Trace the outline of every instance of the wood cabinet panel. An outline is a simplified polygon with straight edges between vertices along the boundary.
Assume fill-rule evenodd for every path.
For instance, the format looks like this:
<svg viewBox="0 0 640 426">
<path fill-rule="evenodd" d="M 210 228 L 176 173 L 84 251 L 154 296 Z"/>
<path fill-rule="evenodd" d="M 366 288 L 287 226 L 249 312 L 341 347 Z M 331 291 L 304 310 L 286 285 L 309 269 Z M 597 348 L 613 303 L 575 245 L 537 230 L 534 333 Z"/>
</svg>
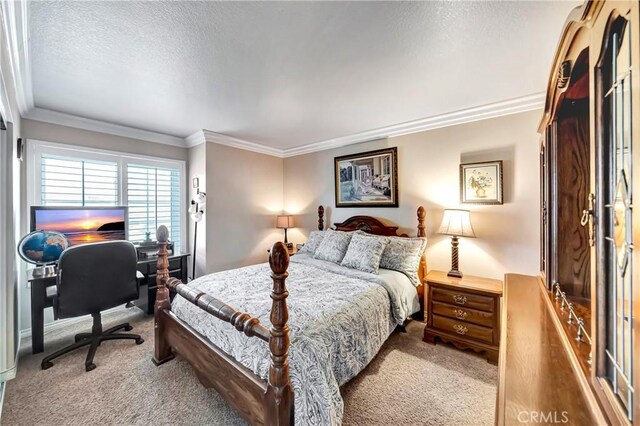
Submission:
<svg viewBox="0 0 640 426">
<path fill-rule="evenodd" d="M 554 323 L 553 313 L 544 299 L 547 295 L 545 290 L 536 277 L 512 274 L 507 274 L 506 279 L 502 324 L 502 338 L 500 352 L 498 396 L 496 418 L 496 425 L 505 425 L 535 423 L 523 416 L 532 413 L 555 413 L 558 419 L 568 419 L 558 423 L 574 425 L 587 425 L 606 424 L 602 416 L 598 414 L 598 406 L 585 395 L 586 380 L 581 381 L 579 367 L 573 366 L 566 350 L 562 332 Z"/>
</svg>

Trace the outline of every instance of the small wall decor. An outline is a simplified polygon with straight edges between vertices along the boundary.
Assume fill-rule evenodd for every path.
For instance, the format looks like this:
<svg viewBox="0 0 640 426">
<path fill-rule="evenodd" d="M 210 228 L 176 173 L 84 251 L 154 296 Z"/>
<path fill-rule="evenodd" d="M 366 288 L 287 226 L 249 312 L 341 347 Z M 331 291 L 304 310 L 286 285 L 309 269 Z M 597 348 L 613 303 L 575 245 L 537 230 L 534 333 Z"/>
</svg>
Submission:
<svg viewBox="0 0 640 426">
<path fill-rule="evenodd" d="M 17 158 L 19 161 L 23 161 L 24 159 L 24 154 L 25 146 L 24 142 L 22 138 L 18 138 L 17 141 L 17 149 L 16 154 Z"/>
<path fill-rule="evenodd" d="M 335 157 L 334 162 L 335 197 L 336 207 L 398 207 L 397 147 L 378 150 L 338 157 Z"/>
<path fill-rule="evenodd" d="M 503 204 L 503 161 L 494 161 L 463 164 L 460 165 L 460 193 L 461 203 L 472 204 Z"/>
</svg>

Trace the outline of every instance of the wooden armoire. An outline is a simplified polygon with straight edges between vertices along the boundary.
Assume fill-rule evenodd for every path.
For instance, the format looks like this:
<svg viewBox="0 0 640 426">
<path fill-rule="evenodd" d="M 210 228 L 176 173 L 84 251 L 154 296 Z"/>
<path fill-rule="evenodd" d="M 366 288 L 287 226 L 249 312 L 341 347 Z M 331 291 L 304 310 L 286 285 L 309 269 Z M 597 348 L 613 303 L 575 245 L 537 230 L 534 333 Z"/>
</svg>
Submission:
<svg viewBox="0 0 640 426">
<path fill-rule="evenodd" d="M 640 22 L 638 1 L 589 1 L 571 13 L 564 28 L 556 53 L 548 84 L 544 116 L 540 125 L 541 205 L 541 276 L 568 343 L 569 357 L 583 384 L 583 391 L 590 394 L 588 398 L 608 423 L 640 425 L 640 255 L 640 206 L 634 209 L 634 197 L 640 197 Z"/>
</svg>

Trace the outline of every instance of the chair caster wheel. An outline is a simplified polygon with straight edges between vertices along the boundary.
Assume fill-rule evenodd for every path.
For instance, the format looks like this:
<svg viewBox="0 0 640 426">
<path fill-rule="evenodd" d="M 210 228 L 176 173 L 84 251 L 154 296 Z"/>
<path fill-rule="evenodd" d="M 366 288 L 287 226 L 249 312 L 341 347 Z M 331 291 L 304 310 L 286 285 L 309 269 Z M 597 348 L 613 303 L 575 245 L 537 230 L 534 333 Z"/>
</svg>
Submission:
<svg viewBox="0 0 640 426">
<path fill-rule="evenodd" d="M 43 361 L 41 364 L 41 369 L 44 370 L 51 368 L 54 364 L 53 363 L 49 361 L 45 362 Z"/>
<path fill-rule="evenodd" d="M 134 328 L 132 326 L 128 325 L 124 327 L 124 331 L 130 331 Z"/>
<path fill-rule="evenodd" d="M 93 363 L 90 363 L 85 365 L 85 368 L 87 372 L 94 370 L 96 367 L 97 366 Z"/>
<path fill-rule="evenodd" d="M 139 345 L 143 343 L 144 343 L 144 339 L 142 338 L 138 338 L 140 339 L 136 339 L 135 342 L 138 346 Z"/>
</svg>

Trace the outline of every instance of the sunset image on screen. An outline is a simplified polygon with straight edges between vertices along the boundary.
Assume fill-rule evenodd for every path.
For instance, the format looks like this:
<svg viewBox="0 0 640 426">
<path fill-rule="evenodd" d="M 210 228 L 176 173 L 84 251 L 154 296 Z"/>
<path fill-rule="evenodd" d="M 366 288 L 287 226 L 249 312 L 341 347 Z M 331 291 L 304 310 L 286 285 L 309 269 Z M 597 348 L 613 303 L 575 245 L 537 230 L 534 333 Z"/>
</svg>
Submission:
<svg viewBox="0 0 640 426">
<path fill-rule="evenodd" d="M 125 239 L 125 213 L 124 209 L 115 210 L 69 209 L 53 209 L 49 210 L 35 210 L 35 224 L 36 230 L 44 230 L 60 232 L 64 234 L 69 240 L 72 245 L 104 241 L 121 240 Z"/>
</svg>

